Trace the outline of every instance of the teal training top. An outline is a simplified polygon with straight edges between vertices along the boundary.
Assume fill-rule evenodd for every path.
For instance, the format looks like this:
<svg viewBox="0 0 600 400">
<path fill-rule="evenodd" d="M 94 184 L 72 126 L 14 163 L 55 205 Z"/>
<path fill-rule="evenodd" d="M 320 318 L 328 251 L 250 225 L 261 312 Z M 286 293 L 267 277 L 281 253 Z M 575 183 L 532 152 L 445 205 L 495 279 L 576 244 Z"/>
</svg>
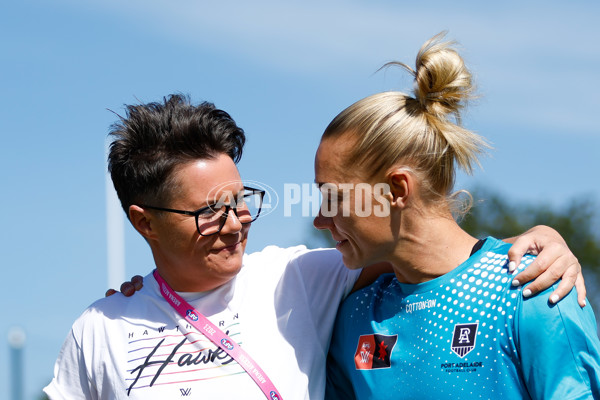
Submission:
<svg viewBox="0 0 600 400">
<path fill-rule="evenodd" d="M 511 286 L 512 278 L 535 259 L 526 255 L 517 270 L 511 275 L 507 269 L 507 252 L 511 245 L 489 237 L 480 249 L 454 270 L 440 277 L 421 284 L 402 284 L 391 274 L 382 275 L 374 284 L 350 295 L 340 307 L 329 353 L 327 399 L 492 399 L 579 399 L 600 398 L 600 349 L 595 318 L 590 305 L 580 309 L 575 289 L 555 306 L 547 303 L 552 288 L 532 298 L 524 299 L 520 288 Z"/>
</svg>

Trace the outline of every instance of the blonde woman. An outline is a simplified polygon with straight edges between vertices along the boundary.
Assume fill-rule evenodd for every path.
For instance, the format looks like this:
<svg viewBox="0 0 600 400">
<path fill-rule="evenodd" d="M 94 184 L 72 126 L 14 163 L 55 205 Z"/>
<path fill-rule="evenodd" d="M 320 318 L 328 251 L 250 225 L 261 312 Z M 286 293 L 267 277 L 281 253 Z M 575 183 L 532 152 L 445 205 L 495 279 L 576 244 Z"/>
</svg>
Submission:
<svg viewBox="0 0 600 400">
<path fill-rule="evenodd" d="M 417 56 L 416 70 L 398 62 L 415 76 L 414 96 L 398 92 L 379 93 L 361 100 L 340 113 L 325 130 L 315 160 L 316 182 L 323 188 L 324 204 L 314 223 L 318 229 L 329 229 L 346 266 L 354 268 L 385 261 L 392 264 L 394 273 L 381 276 L 374 284 L 351 294 L 343 303 L 338 313 L 329 355 L 327 399 L 367 399 L 514 398 L 555 399 L 588 398 L 600 395 L 600 349 L 593 312 L 590 307 L 580 308 L 575 290 L 558 303 L 553 296 L 548 303 L 548 296 L 556 287 L 557 283 L 540 296 L 530 296 L 528 289 L 513 284 L 507 255 L 510 245 L 491 237 L 478 240 L 462 230 L 453 217 L 457 203 L 452 193 L 456 166 L 470 173 L 477 162 L 477 156 L 487 147 L 485 139 L 460 126 L 460 112 L 473 93 L 472 77 L 452 43 L 444 42 L 442 33 L 424 44 Z M 527 255 L 512 274 L 521 273 L 535 258 Z"/>
</svg>

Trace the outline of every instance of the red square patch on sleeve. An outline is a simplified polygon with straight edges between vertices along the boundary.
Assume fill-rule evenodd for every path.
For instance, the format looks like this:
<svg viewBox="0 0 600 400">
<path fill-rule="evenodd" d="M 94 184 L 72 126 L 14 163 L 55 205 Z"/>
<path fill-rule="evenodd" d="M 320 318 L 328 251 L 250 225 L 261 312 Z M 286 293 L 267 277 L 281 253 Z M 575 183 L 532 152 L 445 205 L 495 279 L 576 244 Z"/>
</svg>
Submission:
<svg viewBox="0 0 600 400">
<path fill-rule="evenodd" d="M 354 358 L 356 369 L 367 369 L 367 370 L 391 367 L 391 355 L 394 347 L 397 341 L 397 335 L 391 335 L 372 334 L 368 335 L 360 335 Z"/>
</svg>

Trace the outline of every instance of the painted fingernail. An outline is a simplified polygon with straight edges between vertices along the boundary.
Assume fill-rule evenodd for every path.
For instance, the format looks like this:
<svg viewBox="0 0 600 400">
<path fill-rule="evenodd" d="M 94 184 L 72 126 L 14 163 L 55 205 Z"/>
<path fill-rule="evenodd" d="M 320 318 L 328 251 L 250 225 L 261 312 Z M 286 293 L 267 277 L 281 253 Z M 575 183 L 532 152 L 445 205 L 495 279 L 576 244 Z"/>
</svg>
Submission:
<svg viewBox="0 0 600 400">
<path fill-rule="evenodd" d="M 515 278 L 512 282 L 512 286 L 520 286 L 520 282 L 516 279 Z"/>
<path fill-rule="evenodd" d="M 510 261 L 508 265 L 508 270 L 511 272 L 515 270 L 516 268 L 516 263 L 514 261 Z"/>
<path fill-rule="evenodd" d="M 584 299 L 583 301 L 583 306 L 584 308 L 587 304 L 587 303 Z"/>
<path fill-rule="evenodd" d="M 523 290 L 523 295 L 524 297 L 528 297 L 531 296 L 532 293 L 530 289 L 527 289 Z"/>
<path fill-rule="evenodd" d="M 556 294 L 552 295 L 550 299 L 551 303 L 552 303 L 554 304 L 558 302 L 559 298 L 560 297 Z"/>
</svg>

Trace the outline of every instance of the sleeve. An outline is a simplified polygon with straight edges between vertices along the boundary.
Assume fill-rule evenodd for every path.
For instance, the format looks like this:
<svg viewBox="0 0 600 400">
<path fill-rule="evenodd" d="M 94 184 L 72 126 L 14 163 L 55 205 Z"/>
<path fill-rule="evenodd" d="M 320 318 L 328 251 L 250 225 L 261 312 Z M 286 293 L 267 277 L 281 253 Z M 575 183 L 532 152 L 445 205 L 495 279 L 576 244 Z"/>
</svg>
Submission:
<svg viewBox="0 0 600 400">
<path fill-rule="evenodd" d="M 303 308 L 308 315 L 303 319 L 313 321 L 310 330 L 318 336 L 318 342 L 324 346 L 322 350 L 326 355 L 336 315 L 341 301 L 349 294 L 360 273 L 360 270 L 351 270 L 345 267 L 342 261 L 341 254 L 334 249 L 320 249 L 318 250 L 306 250 L 296 255 L 289 263 L 284 274 L 278 284 L 276 296 L 276 303 L 279 308 L 279 313 L 283 314 L 285 309 L 295 313 L 304 312 L 299 309 L 298 304 L 303 304 Z"/>
<path fill-rule="evenodd" d="M 92 399 L 94 400 L 98 398 L 92 382 L 88 375 L 85 360 L 82 349 L 75 337 L 74 329 L 72 329 L 64 342 L 54 367 L 54 377 L 50 384 L 43 389 L 51 400 Z"/>
<path fill-rule="evenodd" d="M 316 306 L 324 302 L 331 302 L 335 304 L 336 310 L 342 300 L 348 296 L 360 274 L 360 269 L 350 270 L 343 264 L 341 255 L 336 249 L 319 249 L 317 250 L 310 250 L 302 254 L 296 258 L 295 263 L 303 281 L 310 301 Z"/>
<path fill-rule="evenodd" d="M 516 346 L 519 353 L 523 376 L 530 395 L 534 399 L 559 399 L 564 400 L 596 398 L 600 397 L 600 343 L 598 338 L 596 320 L 590 304 L 582 309 L 577 302 L 577 294 L 575 288 L 559 303 L 552 305 L 547 302 L 548 295 L 555 289 L 556 285 L 531 298 L 525 299 L 520 296 L 517 304 L 515 324 Z"/>
</svg>

